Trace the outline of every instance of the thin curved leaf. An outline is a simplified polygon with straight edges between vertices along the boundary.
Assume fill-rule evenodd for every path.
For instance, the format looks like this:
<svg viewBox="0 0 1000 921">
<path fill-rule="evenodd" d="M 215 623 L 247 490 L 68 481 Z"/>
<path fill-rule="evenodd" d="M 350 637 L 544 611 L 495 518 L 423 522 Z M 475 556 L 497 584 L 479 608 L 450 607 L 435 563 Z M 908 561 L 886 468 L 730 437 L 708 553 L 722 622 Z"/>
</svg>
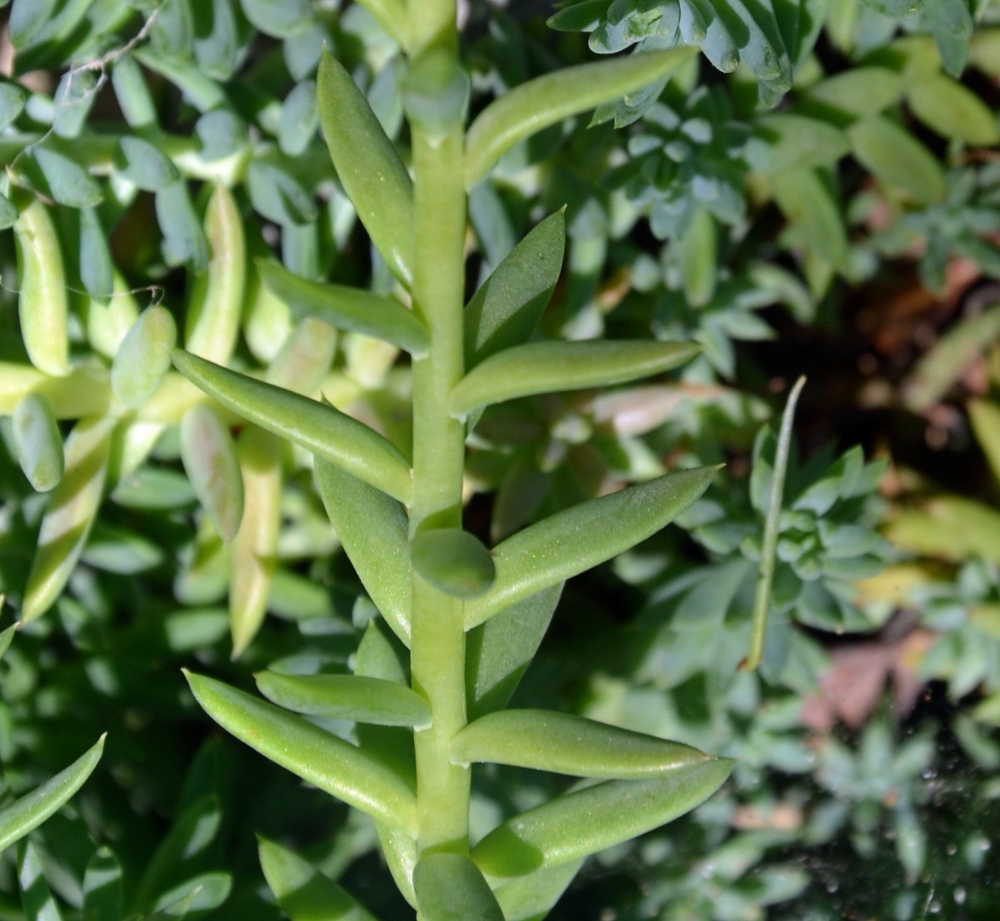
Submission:
<svg viewBox="0 0 1000 921">
<path fill-rule="evenodd" d="M 286 709 L 308 715 L 329 717 L 386 726 L 402 726 L 421 730 L 430 726 L 431 714 L 425 699 L 410 688 L 392 681 L 369 677 L 329 674 L 305 675 L 287 675 L 268 671 L 254 675 L 257 685 L 262 694 L 274 703 Z"/>
<path fill-rule="evenodd" d="M 695 343 L 636 341 L 537 342 L 516 346 L 495 354 L 472 369 L 453 389 L 449 397 L 448 411 L 457 418 L 463 418 L 482 407 L 529 395 L 622 383 L 671 370 L 689 361 L 701 351 L 701 346 Z"/>
<path fill-rule="evenodd" d="M 414 870 L 413 885 L 420 917 L 426 921 L 504 921 L 504 915 L 481 871 L 464 855 L 450 853 L 429 853 L 420 858 Z"/>
<path fill-rule="evenodd" d="M 425 357 L 429 347 L 429 339 L 425 327 L 415 315 L 396 300 L 351 287 L 310 281 L 293 274 L 274 260 L 259 259 L 255 261 L 262 281 L 268 290 L 287 304 L 293 315 L 300 317 L 314 317 L 338 328 L 359 332 L 399 346 L 417 358 Z"/>
<path fill-rule="evenodd" d="M 465 604 L 466 629 L 484 622 L 501 610 L 616 556 L 660 530 L 692 503 L 706 490 L 717 468 L 698 468 L 669 474 L 601 498 L 591 500 L 557 513 L 508 538 L 493 550 L 496 578 L 492 589 L 482 597 Z"/>
<path fill-rule="evenodd" d="M 450 751 L 452 763 L 464 766 L 474 762 L 499 763 L 582 777 L 597 777 L 615 779 L 644 779 L 705 761 L 707 756 L 688 746 L 565 713 L 527 709 L 495 712 L 482 717 L 466 726 L 452 741 Z"/>
<path fill-rule="evenodd" d="M 577 860 L 647 832 L 680 816 L 699 805 L 717 790 L 730 774 L 733 761 L 718 758 L 679 768 L 659 778 L 643 780 L 613 780 L 560 796 L 543 805 L 510 819 L 486 836 L 472 851 L 472 859 L 484 873 L 497 877 L 514 877 Z"/>
<path fill-rule="evenodd" d="M 289 440 L 317 456 L 336 464 L 352 474 L 401 501 L 409 501 L 411 485 L 410 467 L 406 460 L 387 440 L 370 428 L 328 405 L 225 368 L 184 352 L 174 351 L 174 364 L 185 377 L 228 409 L 279 437 Z"/>
<path fill-rule="evenodd" d="M 102 755 L 106 735 L 102 735 L 97 743 L 71 765 L 45 783 L 0 811 L 0 852 L 22 838 L 60 809 L 82 786 L 96 767 Z"/>
<path fill-rule="evenodd" d="M 465 177 L 466 187 L 470 188 L 486 175 L 502 155 L 520 141 L 573 115 L 592 109 L 664 79 L 695 53 L 695 49 L 675 48 L 569 67 L 537 78 L 514 88 L 491 103 L 472 123 L 466 136 Z"/>
<path fill-rule="evenodd" d="M 184 671 L 197 701 L 219 725 L 266 757 L 319 788 L 372 816 L 412 835 L 416 834 L 416 810 L 414 793 L 398 777 L 381 762 L 352 745 L 298 717 L 215 680 Z"/>
</svg>

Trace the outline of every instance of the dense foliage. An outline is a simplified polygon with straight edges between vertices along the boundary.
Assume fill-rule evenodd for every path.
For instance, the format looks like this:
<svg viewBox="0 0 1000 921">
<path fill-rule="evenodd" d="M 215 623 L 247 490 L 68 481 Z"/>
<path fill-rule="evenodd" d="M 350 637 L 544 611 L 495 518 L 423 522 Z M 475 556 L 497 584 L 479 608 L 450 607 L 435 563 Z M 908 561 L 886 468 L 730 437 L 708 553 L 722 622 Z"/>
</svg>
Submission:
<svg viewBox="0 0 1000 921">
<path fill-rule="evenodd" d="M 465 735 L 473 773 L 467 833 L 507 918 L 990 918 L 1000 911 L 995 827 L 1000 814 L 1000 329 L 999 6 L 991 0 L 599 0 L 459 5 L 459 74 L 426 66 L 406 15 L 424 0 L 12 0 L 0 49 L 0 435 L 0 589 L 8 631 L 0 635 L 1 918 L 398 918 L 434 915 L 436 877 L 489 903 L 468 860 L 429 869 L 414 893 L 405 836 L 385 824 L 403 813 L 428 705 L 408 688 L 409 609 L 392 563 L 400 555 L 439 596 L 464 597 L 469 721 L 493 713 L 496 737 Z M 433 346 L 418 290 L 449 279 L 412 276 L 408 182 L 468 105 L 472 127 L 453 182 L 468 181 L 468 220 L 456 241 L 465 264 L 465 369 L 500 368 L 464 378 L 451 395 L 468 420 L 460 512 L 438 532 L 453 544 L 398 537 L 392 511 L 410 503 L 420 363 Z M 635 736 L 593 736 L 585 771 L 497 755 L 505 718 L 545 708 L 554 737 L 570 714 L 683 744 L 647 755 L 691 767 L 690 747 L 736 762 L 728 780 L 703 806 L 667 825 L 722 782 L 715 774 L 659 820 L 575 850 L 532 877 L 503 869 L 503 824 L 571 789 L 561 772 L 629 784 L 613 753 Z M 286 708 L 275 730 L 336 758 L 357 751 L 364 782 L 403 805 L 379 809 L 341 784 L 272 749 L 262 757 L 218 727 L 193 697 L 182 668 L 211 716 L 246 740 L 223 706 L 261 695 Z M 539 557 L 563 539 L 553 520 L 586 532 L 577 560 L 498 615 L 506 539 L 520 536 Z M 347 676 L 390 682 L 360 708 Z M 512 90 L 538 78 L 546 89 L 526 104 Z M 788 395 L 800 373 L 808 377 L 797 412 Z M 507 726 L 510 737 L 540 731 L 531 721 Z"/>
</svg>

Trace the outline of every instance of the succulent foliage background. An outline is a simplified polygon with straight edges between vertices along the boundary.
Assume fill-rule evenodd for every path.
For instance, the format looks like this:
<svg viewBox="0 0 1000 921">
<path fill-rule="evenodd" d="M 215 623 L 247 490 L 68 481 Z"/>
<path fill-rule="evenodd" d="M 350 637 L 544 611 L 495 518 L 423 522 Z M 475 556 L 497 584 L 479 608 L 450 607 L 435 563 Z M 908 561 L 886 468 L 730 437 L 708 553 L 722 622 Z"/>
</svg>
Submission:
<svg viewBox="0 0 1000 921">
<path fill-rule="evenodd" d="M 1000 911 L 1000 250 L 1000 6 L 993 0 L 592 0 L 458 4 L 427 0 L 12 0 L 0 14 L 0 592 L 6 595 L 0 644 L 0 918 L 106 921 L 147 918 L 424 918 L 682 919 L 991 918 Z"/>
</svg>

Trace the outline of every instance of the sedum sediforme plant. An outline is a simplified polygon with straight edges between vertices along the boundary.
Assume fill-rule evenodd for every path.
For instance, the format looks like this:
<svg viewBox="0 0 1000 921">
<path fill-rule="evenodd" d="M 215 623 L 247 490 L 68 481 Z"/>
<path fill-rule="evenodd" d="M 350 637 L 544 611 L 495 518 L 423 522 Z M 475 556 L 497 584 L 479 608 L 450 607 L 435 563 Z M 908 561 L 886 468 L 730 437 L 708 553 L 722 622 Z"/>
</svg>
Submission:
<svg viewBox="0 0 1000 921">
<path fill-rule="evenodd" d="M 545 631 L 564 581 L 650 537 L 701 495 L 713 475 L 712 468 L 685 470 L 564 510 L 515 534 L 489 550 L 461 525 L 465 439 L 485 408 L 520 396 L 626 382 L 673 369 L 696 355 L 697 347 L 687 343 L 623 341 L 530 341 L 558 274 L 562 241 L 551 233 L 529 235 L 465 305 L 466 194 L 516 142 L 556 122 L 664 78 L 690 56 L 688 50 L 670 50 L 556 72 L 523 85 L 490 105 L 465 129 L 470 84 L 457 55 L 454 3 L 445 1 L 414 5 L 375 4 L 375 11 L 394 31 L 410 58 L 401 98 L 411 130 L 412 180 L 361 92 L 333 56 L 323 55 L 318 74 L 318 109 L 333 165 L 374 243 L 412 302 L 304 280 L 273 264 L 259 266 L 264 283 L 304 315 L 388 341 L 411 354 L 413 382 L 413 461 L 374 431 L 322 403 L 239 373 L 189 351 L 174 353 L 176 368 L 222 406 L 254 424 L 241 434 L 266 461 L 282 437 L 314 454 L 316 480 L 332 523 L 380 616 L 369 624 L 350 675 L 259 673 L 256 682 L 270 704 L 206 676 L 188 675 L 193 694 L 215 721 L 266 756 L 374 818 L 384 854 L 401 891 L 423 918 L 531 918 L 547 911 L 587 856 L 664 823 L 698 805 L 725 780 L 731 764 L 681 745 L 557 712 L 503 709 Z M 481 761 L 538 769 L 594 780 L 503 823 L 469 850 L 470 765 Z M 309 877 L 288 853 L 266 844 L 261 851 L 265 875 L 289 912 Z M 354 721 L 359 745 L 352 745 L 314 725 L 306 716 Z M 239 516 L 235 494 L 204 495 L 217 521 Z"/>
</svg>

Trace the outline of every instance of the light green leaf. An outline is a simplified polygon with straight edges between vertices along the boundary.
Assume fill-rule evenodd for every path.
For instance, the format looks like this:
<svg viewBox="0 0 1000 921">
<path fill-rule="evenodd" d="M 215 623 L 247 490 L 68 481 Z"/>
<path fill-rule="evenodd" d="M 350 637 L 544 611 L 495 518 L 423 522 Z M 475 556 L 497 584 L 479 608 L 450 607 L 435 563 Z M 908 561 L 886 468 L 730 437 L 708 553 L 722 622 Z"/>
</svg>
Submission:
<svg viewBox="0 0 1000 921">
<path fill-rule="evenodd" d="M 997 116 L 979 97 L 956 81 L 941 73 L 919 80 L 908 87 L 907 100 L 910 108 L 918 119 L 937 133 L 945 137 L 975 146 L 991 146 L 1000 142 L 1000 130 L 997 123 Z"/>
<path fill-rule="evenodd" d="M 317 219 L 318 211 L 313 197 L 284 165 L 255 158 L 247 169 L 246 186 L 254 209 L 267 219 L 283 226 L 300 226 L 309 224 Z"/>
<path fill-rule="evenodd" d="M 12 363 L 0 362 L 0 414 L 11 415 L 23 396 L 33 392 L 43 395 L 49 400 L 57 419 L 76 419 L 81 417 L 102 415 L 108 410 L 110 393 L 107 371 L 102 367 L 92 366 L 78 366 L 64 376 L 54 377 L 23 363 Z"/>
<path fill-rule="evenodd" d="M 846 136 L 841 130 L 820 119 L 782 112 L 769 114 L 758 119 L 755 124 L 754 137 L 748 142 L 746 150 L 748 163 L 756 171 L 769 176 L 777 176 L 788 170 L 832 165 L 850 152 L 850 145 Z"/>
<path fill-rule="evenodd" d="M 84 915 L 87 921 L 122 921 L 122 871 L 120 863 L 113 852 L 107 847 L 100 847 L 89 860 L 84 874 L 83 883 Z"/>
<path fill-rule="evenodd" d="M 466 642 L 466 678 L 468 719 L 475 720 L 487 713 L 504 708 L 536 653 L 548 627 L 564 586 L 560 582 L 507 608 L 468 632 Z"/>
<path fill-rule="evenodd" d="M 294 86 L 282 103 L 278 127 L 278 137 L 280 149 L 288 156 L 297 156 L 304 152 L 315 134 L 319 124 L 319 116 L 316 98 L 316 86 L 313 80 L 304 80 Z"/>
<path fill-rule="evenodd" d="M 96 209 L 85 208 L 78 211 L 79 231 L 78 259 L 80 278 L 87 293 L 93 298 L 105 303 L 112 295 L 114 283 L 114 270 L 108 246 L 107 235 L 102 225 Z"/>
<path fill-rule="evenodd" d="M 201 403 L 188 410 L 181 423 L 180 446 L 184 467 L 195 494 L 211 520 L 216 530 L 225 542 L 232 542 L 239 529 L 244 509 L 244 483 L 232 438 L 214 410 Z"/>
<path fill-rule="evenodd" d="M 69 435 L 65 447 L 65 474 L 57 487 L 51 492 L 48 506 L 39 531 L 38 544 L 29 574 L 21 609 L 21 621 L 26 623 L 39 617 L 55 602 L 73 571 L 85 544 L 101 500 L 111 447 L 111 436 L 116 420 L 109 418 L 88 418 L 80 421 Z"/>
<path fill-rule="evenodd" d="M 494 101 L 474 120 L 467 133 L 465 163 L 465 187 L 470 188 L 486 175 L 502 155 L 520 141 L 566 118 L 594 108 L 663 80 L 696 52 L 688 47 L 639 54 L 566 68 L 534 79 L 512 89 Z"/>
<path fill-rule="evenodd" d="M 907 551 L 960 563 L 974 555 L 1000 564 L 1000 513 L 983 504 L 956 496 L 941 496 L 926 503 L 923 509 L 901 512 L 886 525 L 883 533 L 888 540 Z"/>
<path fill-rule="evenodd" d="M 497 887 L 494 894 L 503 911 L 505 921 L 541 921 L 545 918 L 578 873 L 584 861 L 578 860 L 565 863 L 555 867 L 541 869 L 527 875 L 515 878 Z"/>
<path fill-rule="evenodd" d="M 773 191 L 779 207 L 810 249 L 832 266 L 842 272 L 847 268 L 848 242 L 844 222 L 837 204 L 827 187 L 814 169 L 790 169 L 771 177 Z"/>
<path fill-rule="evenodd" d="M 613 780 L 563 795 L 509 820 L 487 835 L 472 851 L 472 859 L 485 874 L 497 877 L 514 877 L 577 860 L 659 827 L 698 806 L 718 789 L 731 772 L 733 761 L 719 758 L 679 768 L 659 778 L 643 780 Z"/>
<path fill-rule="evenodd" d="M 418 729 L 429 728 L 432 715 L 424 698 L 407 687 L 392 681 L 369 677 L 329 674 L 297 676 L 268 671 L 255 674 L 258 689 L 272 702 L 286 709 L 308 715 L 329 717 L 386 726 L 403 726 Z"/>
<path fill-rule="evenodd" d="M 241 0 L 241 5 L 248 20 L 258 29 L 268 35 L 281 38 L 289 36 L 306 25 L 312 16 L 308 0 Z"/>
<path fill-rule="evenodd" d="M 193 693 L 206 712 L 226 730 L 265 756 L 317 787 L 372 816 L 412 835 L 416 834 L 416 811 L 414 794 L 397 775 L 381 762 L 350 744 L 302 719 L 215 680 L 185 672 Z"/>
<path fill-rule="evenodd" d="M 139 65 L 131 55 L 123 54 L 115 59 L 111 77 L 116 99 L 126 122 L 132 128 L 143 128 L 156 124 L 157 118 L 155 105 Z"/>
<path fill-rule="evenodd" d="M 455 55 L 444 48 L 431 46 L 413 59 L 401 86 L 401 98 L 403 109 L 412 128 L 430 138 L 443 138 L 452 130 L 465 122 L 471 89 L 469 76 L 459 63 Z"/>
<path fill-rule="evenodd" d="M 680 252 L 681 270 L 684 292 L 689 304 L 698 307 L 703 306 L 709 302 L 714 294 L 717 276 L 717 252 L 715 223 L 711 214 L 704 208 L 696 207 L 689 229 L 680 241 Z"/>
<path fill-rule="evenodd" d="M 138 306 L 124 278 L 117 271 L 113 270 L 111 296 L 105 304 L 91 297 L 85 300 L 82 306 L 82 319 L 86 327 L 87 340 L 94 349 L 106 357 L 113 358 L 125 336 L 139 315 Z"/>
<path fill-rule="evenodd" d="M 17 50 L 27 46 L 39 31 L 52 17 L 59 0 L 13 0 L 8 20 L 8 34 L 11 43 Z"/>
<path fill-rule="evenodd" d="M 393 631 L 405 643 L 409 645 L 411 585 L 407 514 L 401 505 L 389 496 L 328 462 L 317 459 L 315 470 L 316 481 L 328 515 L 366 591 Z"/>
<path fill-rule="evenodd" d="M 174 363 L 182 374 L 228 409 L 279 437 L 291 441 L 316 455 L 340 466 L 350 473 L 401 501 L 409 501 L 411 482 L 409 465 L 403 456 L 385 439 L 370 428 L 330 406 L 203 360 L 184 352 L 174 351 Z"/>
<path fill-rule="evenodd" d="M 0 81 L 0 131 L 10 126 L 18 116 L 23 109 L 28 95 L 26 90 L 18 84 L 7 81 Z"/>
<path fill-rule="evenodd" d="M 15 633 L 17 629 L 16 624 L 0 632 L 0 658 L 6 653 L 12 642 Z M 6 597 L 0 594 L 0 608 L 1 610 Z"/>
<path fill-rule="evenodd" d="M 412 875 L 418 858 L 416 841 L 411 837 L 382 823 L 376 822 L 376 828 L 382 852 L 393 879 L 402 895 L 412 907 L 416 907 L 416 899 L 412 884 Z"/>
<path fill-rule="evenodd" d="M 399 44 L 405 47 L 407 43 L 406 37 L 407 15 L 405 4 L 405 0 L 358 0 L 358 4 L 369 11 L 389 35 L 393 36 Z"/>
<path fill-rule="evenodd" d="M 318 389 L 332 362 L 336 348 L 337 334 L 335 329 L 323 321 L 307 317 L 299 322 L 288 336 L 284 344 L 267 370 L 266 379 L 267 383 L 304 395 L 311 395 Z"/>
<path fill-rule="evenodd" d="M 204 272 L 209 260 L 208 244 L 201 226 L 193 209 L 185 182 L 178 181 L 157 191 L 155 195 L 155 208 L 159 225 L 163 235 L 161 247 L 165 261 L 171 266 L 188 265 L 194 273 Z"/>
<path fill-rule="evenodd" d="M 494 354 L 512 346 L 527 342 L 534 331 L 550 299 L 562 269 L 565 247 L 565 211 L 560 210 L 537 225 L 506 257 L 480 287 L 464 310 L 465 361 L 467 370 Z"/>
<path fill-rule="evenodd" d="M 201 68 L 208 76 L 221 81 L 227 81 L 232 77 L 237 61 L 237 56 L 240 50 L 241 38 L 238 33 L 238 23 L 230 0 L 200 0 L 203 5 L 203 18 L 210 18 L 211 28 L 206 35 L 203 30 L 196 27 L 196 36 L 193 42 L 193 48 L 197 62 Z"/>
<path fill-rule="evenodd" d="M 803 101 L 807 110 L 811 108 L 830 109 L 841 115 L 851 118 L 863 117 L 876 114 L 886 109 L 900 98 L 904 89 L 904 79 L 895 71 L 881 67 L 855 67 L 823 80 L 809 88 Z"/>
<path fill-rule="evenodd" d="M 150 510 L 177 509 L 193 504 L 197 499 L 187 476 L 182 473 L 172 470 L 143 465 L 134 473 L 118 482 L 110 496 L 111 500 L 117 504 L 127 508 Z"/>
<path fill-rule="evenodd" d="M 371 238 L 393 272 L 407 285 L 412 281 L 412 261 L 414 222 L 412 186 L 410 177 L 364 95 L 338 61 L 324 51 L 318 69 L 318 99 L 323 132 L 338 176 Z"/>
<path fill-rule="evenodd" d="M 351 287 L 309 281 L 293 274 L 274 260 L 257 259 L 257 267 L 263 284 L 276 296 L 286 303 L 294 315 L 317 318 L 335 327 L 359 332 L 399 346 L 418 358 L 425 357 L 429 347 L 429 339 L 425 327 L 415 315 L 396 300 Z"/>
<path fill-rule="evenodd" d="M 41 393 L 30 393 L 19 402 L 13 413 L 12 428 L 15 453 L 21 468 L 33 489 L 39 492 L 46 492 L 54 488 L 64 475 L 65 459 L 62 438 L 50 403 Z"/>
<path fill-rule="evenodd" d="M 18 306 L 22 339 L 32 365 L 49 375 L 62 376 L 69 372 L 68 347 L 68 306 L 65 275 L 62 256 L 54 225 L 48 210 L 40 200 L 36 198 L 22 209 L 14 227 L 18 272 Z"/>
<path fill-rule="evenodd" d="M 873 115 L 858 121 L 847 130 L 855 158 L 882 182 L 903 192 L 918 204 L 931 204 L 944 198 L 947 190 L 943 169 L 931 152 L 902 127 L 879 115 Z"/>
<path fill-rule="evenodd" d="M 420 917 L 426 921 L 504 921 L 504 915 L 480 870 L 465 856 L 449 853 L 430 853 L 421 857 L 415 866 L 413 877 L 413 885 Z"/>
<path fill-rule="evenodd" d="M 486 762 L 511 765 L 583 777 L 598 777 L 616 779 L 641 779 L 655 776 L 705 761 L 707 756 L 688 746 L 569 714 L 539 710 L 505 710 L 486 715 L 466 726 L 452 741 L 450 755 L 452 763 L 464 766 L 474 762 Z"/>
<path fill-rule="evenodd" d="M 81 787 L 96 767 L 102 755 L 105 738 L 103 734 L 96 744 L 71 765 L 34 790 L 9 805 L 0 812 L 0 852 L 22 838 L 60 809 Z"/>
<path fill-rule="evenodd" d="M 159 898 L 154 906 L 154 912 L 162 912 L 167 915 L 175 915 L 184 916 L 192 912 L 210 911 L 222 905 L 229 896 L 232 886 L 232 876 L 225 872 L 210 872 L 191 878 L 167 891 Z"/>
<path fill-rule="evenodd" d="M 125 335 L 113 359 L 110 378 L 112 390 L 116 398 L 123 406 L 134 409 L 146 403 L 158 389 L 171 366 L 171 350 L 175 347 L 177 335 L 176 325 L 171 313 L 162 306 L 154 305 L 142 312 Z"/>
<path fill-rule="evenodd" d="M 236 203 L 230 191 L 220 184 L 215 189 L 207 206 L 204 224 L 204 232 L 209 246 L 210 258 L 205 272 L 198 275 L 194 282 L 188 307 L 185 334 L 186 348 L 188 352 L 216 363 L 225 364 L 230 358 L 237 338 L 242 307 L 246 270 L 246 248 L 242 220 Z"/>
<path fill-rule="evenodd" d="M 25 921 L 61 921 L 61 914 L 59 908 L 50 891 L 42 864 L 34 845 L 24 840 L 19 846 L 17 853 L 17 875 Z"/>
<path fill-rule="evenodd" d="M 465 604 L 466 629 L 483 623 L 499 611 L 614 557 L 659 531 L 699 497 L 707 488 L 717 468 L 698 468 L 672 473 L 601 498 L 591 500 L 557 513 L 508 538 L 493 550 L 496 578 L 492 589 L 482 597 Z"/>
<path fill-rule="evenodd" d="M 476 366 L 454 387 L 449 397 L 449 411 L 453 417 L 464 418 L 481 407 L 529 395 L 604 386 L 625 382 L 665 372 L 686 363 L 702 350 L 697 343 L 634 341 L 535 342 L 509 348 L 492 356 Z"/>
<path fill-rule="evenodd" d="M 265 878 L 282 909 L 291 921 L 376 921 L 373 917 L 342 888 L 296 854 L 266 839 L 258 838 L 259 859 Z"/>
<path fill-rule="evenodd" d="M 153 47 L 160 53 L 167 57 L 190 57 L 194 34 L 194 29 L 191 0 L 163 0 L 151 25 L 150 36 Z"/>
<path fill-rule="evenodd" d="M 150 192 L 154 192 L 166 187 L 180 178 L 177 168 L 165 154 L 153 144 L 139 137 L 124 135 L 119 140 L 115 155 L 115 161 L 124 178 L 139 188 Z"/>
<path fill-rule="evenodd" d="M 995 478 L 1000 481 L 1000 408 L 995 403 L 984 400 L 972 400 L 967 405 L 967 411 L 975 437 L 984 453 Z"/>
<path fill-rule="evenodd" d="M 67 155 L 53 148 L 45 147 L 35 147 L 32 154 L 42 180 L 41 185 L 58 204 L 76 208 L 94 207 L 100 203 L 103 197 L 100 186 L 88 172 Z"/>
<path fill-rule="evenodd" d="M 413 538 L 410 548 L 410 556 L 414 571 L 426 581 L 445 594 L 458 598 L 469 599 L 481 596 L 493 584 L 495 573 L 493 561 L 488 550 L 470 533 L 457 528 L 445 528 L 422 531 Z"/>
</svg>

